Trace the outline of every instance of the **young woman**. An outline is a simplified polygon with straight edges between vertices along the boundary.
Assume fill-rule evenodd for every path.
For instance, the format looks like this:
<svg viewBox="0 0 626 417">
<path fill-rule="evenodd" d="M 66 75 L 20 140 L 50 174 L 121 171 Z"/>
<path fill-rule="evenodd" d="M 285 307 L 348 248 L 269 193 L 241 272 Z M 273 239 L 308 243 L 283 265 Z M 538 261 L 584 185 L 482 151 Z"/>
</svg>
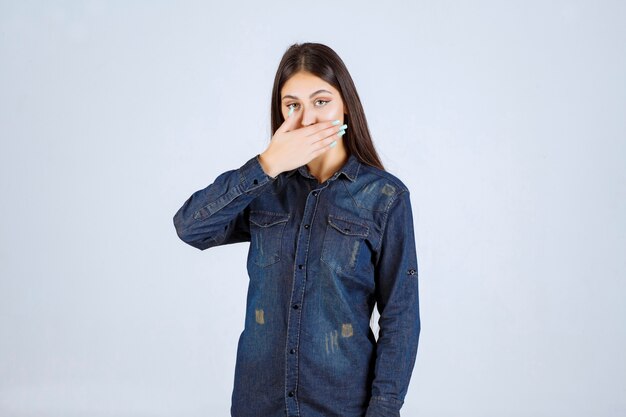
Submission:
<svg viewBox="0 0 626 417">
<path fill-rule="evenodd" d="M 399 416 L 415 362 L 420 330 L 417 261 L 409 190 L 401 180 L 384 170 L 373 144 L 357 91 L 344 63 L 332 49 L 319 43 L 293 44 L 283 55 L 275 77 L 271 105 L 272 137 L 266 150 L 246 161 L 240 168 L 223 172 L 208 186 L 192 194 L 172 218 L 179 238 L 199 250 L 239 242 L 250 242 L 247 264 L 249 279 L 245 324 L 238 343 L 231 411 L 232 417 L 384 417 Z M 373 333 L 369 322 L 376 302 L 380 314 L 378 340 Z"/>
</svg>

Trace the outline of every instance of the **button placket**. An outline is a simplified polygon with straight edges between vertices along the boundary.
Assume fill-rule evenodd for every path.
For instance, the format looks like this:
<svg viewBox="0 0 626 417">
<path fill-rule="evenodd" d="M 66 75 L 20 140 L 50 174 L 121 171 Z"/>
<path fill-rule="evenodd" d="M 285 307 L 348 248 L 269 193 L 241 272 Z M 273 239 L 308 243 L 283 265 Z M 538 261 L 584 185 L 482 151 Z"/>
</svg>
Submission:
<svg viewBox="0 0 626 417">
<path fill-rule="evenodd" d="M 298 346 L 300 331 L 301 316 L 303 309 L 301 308 L 304 301 L 304 291 L 306 279 L 306 266 L 309 240 L 309 234 L 311 230 L 311 225 L 318 201 L 317 197 L 321 190 L 313 190 L 307 199 L 302 220 L 302 227 L 298 235 L 295 257 L 295 264 L 299 266 L 294 269 L 293 284 L 291 295 L 291 307 L 288 319 L 287 330 L 287 340 L 285 360 L 285 391 L 286 395 L 285 400 L 287 411 L 287 415 L 299 415 L 299 408 L 297 400 L 297 390 L 299 351 Z"/>
</svg>

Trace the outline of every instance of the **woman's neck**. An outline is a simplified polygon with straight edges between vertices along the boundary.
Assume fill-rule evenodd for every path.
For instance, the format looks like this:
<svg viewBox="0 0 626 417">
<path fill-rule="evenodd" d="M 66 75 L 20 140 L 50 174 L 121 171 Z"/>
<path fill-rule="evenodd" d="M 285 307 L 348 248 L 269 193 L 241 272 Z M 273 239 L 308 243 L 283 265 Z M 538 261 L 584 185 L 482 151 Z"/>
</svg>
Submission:
<svg viewBox="0 0 626 417">
<path fill-rule="evenodd" d="M 349 156 L 342 143 L 338 143 L 336 147 L 332 148 L 311 161 L 307 165 L 309 172 L 317 179 L 320 184 L 332 177 L 346 162 Z"/>
</svg>

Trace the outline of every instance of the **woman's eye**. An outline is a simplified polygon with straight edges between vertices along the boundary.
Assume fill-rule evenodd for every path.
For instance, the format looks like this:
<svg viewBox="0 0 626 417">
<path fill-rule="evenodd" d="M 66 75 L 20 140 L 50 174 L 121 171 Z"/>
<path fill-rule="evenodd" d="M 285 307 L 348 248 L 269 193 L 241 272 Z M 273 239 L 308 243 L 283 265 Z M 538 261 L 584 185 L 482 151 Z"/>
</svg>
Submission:
<svg viewBox="0 0 626 417">
<path fill-rule="evenodd" d="M 326 105 L 331 100 L 325 100 L 319 99 L 314 102 L 316 103 L 320 102 L 324 103 L 318 106 L 319 107 Z M 297 106 L 300 104 L 296 103 L 292 103 L 290 104 L 286 105 L 287 109 L 291 109 L 292 106 Z"/>
</svg>

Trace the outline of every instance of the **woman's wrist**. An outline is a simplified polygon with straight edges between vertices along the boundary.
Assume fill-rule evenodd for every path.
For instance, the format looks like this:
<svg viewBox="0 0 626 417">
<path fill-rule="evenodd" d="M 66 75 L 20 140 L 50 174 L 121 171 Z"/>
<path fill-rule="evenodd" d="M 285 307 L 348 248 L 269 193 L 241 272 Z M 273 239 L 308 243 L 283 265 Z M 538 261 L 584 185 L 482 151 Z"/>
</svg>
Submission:
<svg viewBox="0 0 626 417">
<path fill-rule="evenodd" d="M 259 161 L 265 173 L 269 176 L 273 178 L 275 178 L 281 173 L 275 167 L 275 165 L 265 152 L 259 154 Z"/>
</svg>

